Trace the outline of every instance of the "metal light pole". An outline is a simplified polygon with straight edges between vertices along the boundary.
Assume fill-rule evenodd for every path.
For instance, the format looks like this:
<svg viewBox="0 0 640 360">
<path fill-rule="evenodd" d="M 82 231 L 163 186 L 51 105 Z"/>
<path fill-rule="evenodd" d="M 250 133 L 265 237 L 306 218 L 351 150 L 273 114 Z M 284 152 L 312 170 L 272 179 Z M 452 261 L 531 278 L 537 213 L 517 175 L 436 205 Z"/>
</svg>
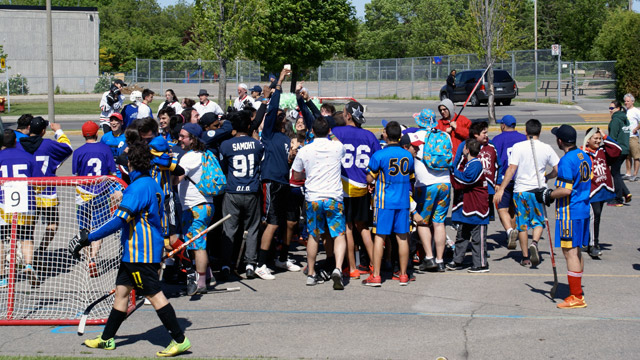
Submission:
<svg viewBox="0 0 640 360">
<path fill-rule="evenodd" d="M 535 101 L 539 100 L 538 99 L 538 73 L 537 62 L 538 62 L 537 51 L 537 0 L 534 0 L 534 59 L 535 87 Z"/>
<path fill-rule="evenodd" d="M 47 43 L 47 64 L 48 86 L 48 119 L 51 123 L 55 122 L 54 103 L 54 89 L 53 66 L 53 55 L 52 32 L 52 23 L 51 4 L 51 0 L 46 0 L 46 21 Z"/>
</svg>

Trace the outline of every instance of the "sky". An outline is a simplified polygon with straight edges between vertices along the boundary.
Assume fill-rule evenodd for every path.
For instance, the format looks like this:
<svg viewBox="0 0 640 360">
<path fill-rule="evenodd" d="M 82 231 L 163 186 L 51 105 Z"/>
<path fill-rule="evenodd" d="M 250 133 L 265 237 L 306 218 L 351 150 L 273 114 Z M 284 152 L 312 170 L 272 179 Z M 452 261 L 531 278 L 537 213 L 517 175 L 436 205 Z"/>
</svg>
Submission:
<svg viewBox="0 0 640 360">
<path fill-rule="evenodd" d="M 371 2 L 371 0 L 351 0 L 352 5 L 354 5 L 356 9 L 356 13 L 357 17 L 364 19 L 364 14 L 365 12 L 364 5 Z M 158 0 L 158 2 L 161 6 L 165 7 L 172 4 L 176 3 L 178 1 L 172 0 Z M 191 1 L 187 0 L 187 2 L 193 2 Z"/>
</svg>

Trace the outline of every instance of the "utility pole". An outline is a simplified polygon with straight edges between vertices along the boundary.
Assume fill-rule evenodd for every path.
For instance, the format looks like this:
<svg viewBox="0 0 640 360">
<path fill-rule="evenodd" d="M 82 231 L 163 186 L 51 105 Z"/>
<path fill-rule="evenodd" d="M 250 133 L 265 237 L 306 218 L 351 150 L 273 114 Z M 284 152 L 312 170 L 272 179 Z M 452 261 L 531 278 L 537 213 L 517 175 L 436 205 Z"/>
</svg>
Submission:
<svg viewBox="0 0 640 360">
<path fill-rule="evenodd" d="M 47 64 L 48 86 L 48 119 L 50 123 L 55 122 L 54 105 L 54 89 L 53 66 L 53 55 L 52 32 L 52 23 L 51 4 L 51 0 L 46 0 L 46 19 L 47 45 Z"/>
</svg>

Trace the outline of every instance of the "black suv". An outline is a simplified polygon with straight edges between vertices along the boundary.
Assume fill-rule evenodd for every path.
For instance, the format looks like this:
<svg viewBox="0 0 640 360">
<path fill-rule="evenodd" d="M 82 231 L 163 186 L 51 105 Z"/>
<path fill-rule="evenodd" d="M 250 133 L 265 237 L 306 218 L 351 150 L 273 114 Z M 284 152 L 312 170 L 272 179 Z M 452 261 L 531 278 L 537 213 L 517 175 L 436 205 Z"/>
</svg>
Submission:
<svg viewBox="0 0 640 360">
<path fill-rule="evenodd" d="M 517 85 L 515 81 L 506 70 L 494 69 L 494 96 L 496 105 L 510 105 L 512 99 L 516 97 L 517 91 Z M 464 70 L 457 73 L 455 77 L 455 82 L 456 86 L 452 94 L 452 102 L 464 102 L 469 95 L 478 79 L 482 74 L 484 70 Z M 488 103 L 487 87 L 488 89 L 486 73 L 483 80 L 479 85 L 474 95 L 471 96 L 469 103 L 472 106 L 478 106 L 482 103 Z M 448 98 L 446 85 L 440 89 L 440 100 Z"/>
</svg>

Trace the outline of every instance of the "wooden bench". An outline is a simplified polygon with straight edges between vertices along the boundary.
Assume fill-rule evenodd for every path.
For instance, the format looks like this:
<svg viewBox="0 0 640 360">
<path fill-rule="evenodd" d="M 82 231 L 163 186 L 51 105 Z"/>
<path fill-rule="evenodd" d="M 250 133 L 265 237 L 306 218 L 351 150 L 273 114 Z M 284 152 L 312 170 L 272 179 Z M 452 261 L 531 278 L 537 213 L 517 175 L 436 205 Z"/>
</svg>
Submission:
<svg viewBox="0 0 640 360">
<path fill-rule="evenodd" d="M 578 95 L 584 95 L 584 91 L 589 85 L 589 80 L 585 80 L 578 88 Z"/>
<path fill-rule="evenodd" d="M 584 76 L 586 75 L 586 71 L 583 69 L 576 69 L 575 68 L 574 73 L 576 76 L 581 75 L 579 76 Z"/>
<path fill-rule="evenodd" d="M 610 78 L 611 76 L 611 74 L 606 70 L 595 70 L 593 76 L 593 78 Z"/>
<path fill-rule="evenodd" d="M 545 92 L 545 97 L 547 96 L 548 90 L 556 90 L 557 92 L 558 86 L 558 81 L 556 80 L 542 80 L 540 90 L 544 90 Z M 567 96 L 567 93 L 571 86 L 570 82 L 566 81 L 562 81 L 560 85 L 560 91 L 564 90 L 564 95 Z"/>
</svg>

